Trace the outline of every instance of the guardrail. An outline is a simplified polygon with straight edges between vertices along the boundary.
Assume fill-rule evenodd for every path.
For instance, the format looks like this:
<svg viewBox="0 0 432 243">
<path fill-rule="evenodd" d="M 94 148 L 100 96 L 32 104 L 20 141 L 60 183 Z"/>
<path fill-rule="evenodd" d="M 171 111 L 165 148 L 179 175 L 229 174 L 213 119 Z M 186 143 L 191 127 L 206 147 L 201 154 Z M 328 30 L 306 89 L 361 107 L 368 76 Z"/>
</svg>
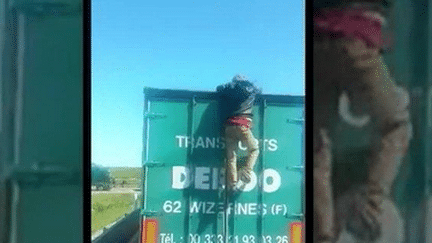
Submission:
<svg viewBox="0 0 432 243">
<path fill-rule="evenodd" d="M 112 224 L 111 227 L 106 228 L 101 235 L 98 236 L 94 239 L 92 239 L 92 243 L 117 243 L 130 242 L 136 235 L 139 231 L 140 223 L 139 221 L 140 211 L 139 209 L 135 209 L 134 211 Z"/>
<path fill-rule="evenodd" d="M 139 219 L 140 210 L 140 206 L 138 198 L 140 193 L 141 193 L 139 188 L 134 188 L 134 202 L 131 206 L 130 212 L 121 217 L 114 222 L 106 226 L 101 230 L 93 235 L 92 236 L 92 243 L 113 243 L 134 242 L 138 242 L 138 236 L 140 224 Z"/>
</svg>

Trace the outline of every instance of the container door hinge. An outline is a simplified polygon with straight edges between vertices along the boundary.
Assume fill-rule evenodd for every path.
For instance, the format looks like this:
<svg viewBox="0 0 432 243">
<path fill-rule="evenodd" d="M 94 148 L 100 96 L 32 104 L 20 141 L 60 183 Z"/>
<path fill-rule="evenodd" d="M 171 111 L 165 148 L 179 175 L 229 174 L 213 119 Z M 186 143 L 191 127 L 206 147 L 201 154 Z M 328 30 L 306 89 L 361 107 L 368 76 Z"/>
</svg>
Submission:
<svg viewBox="0 0 432 243">
<path fill-rule="evenodd" d="M 162 119 L 168 117 L 164 114 L 156 113 L 145 113 L 144 118 L 147 119 L 152 119 L 150 120 L 158 119 Z"/>
<path fill-rule="evenodd" d="M 166 166 L 166 164 L 161 162 L 155 161 L 147 161 L 143 163 L 144 166 L 149 168 L 154 167 L 162 167 Z"/>
<path fill-rule="evenodd" d="M 284 216 L 287 218 L 292 219 L 298 219 L 303 220 L 304 216 L 304 214 L 302 213 L 297 214 L 293 213 L 288 213 Z"/>
<path fill-rule="evenodd" d="M 158 217 L 164 215 L 160 212 L 154 211 L 142 211 L 141 213 L 143 217 Z"/>
<path fill-rule="evenodd" d="M 287 168 L 287 170 L 299 170 L 303 171 L 305 167 L 306 166 L 290 166 L 285 168 Z"/>
<path fill-rule="evenodd" d="M 54 1 L 47 1 L 43 2 L 37 1 L 24 1 L 16 0 L 11 2 L 11 7 L 14 8 L 28 16 L 42 17 L 43 16 L 71 16 L 78 15 L 82 13 L 83 9 L 81 4 L 71 4 Z"/>
<path fill-rule="evenodd" d="M 81 173 L 77 170 L 73 170 L 70 168 L 62 165 L 58 165 L 58 163 L 48 163 L 41 162 L 35 163 L 29 166 L 17 165 L 13 165 L 5 169 L 3 173 L 0 174 L 0 182 L 3 182 L 7 180 L 17 181 L 23 185 L 28 186 L 32 186 L 39 187 L 43 184 L 71 184 L 75 185 L 81 183 Z"/>
<path fill-rule="evenodd" d="M 287 122 L 292 124 L 303 125 L 305 121 L 305 119 L 288 119 Z"/>
</svg>

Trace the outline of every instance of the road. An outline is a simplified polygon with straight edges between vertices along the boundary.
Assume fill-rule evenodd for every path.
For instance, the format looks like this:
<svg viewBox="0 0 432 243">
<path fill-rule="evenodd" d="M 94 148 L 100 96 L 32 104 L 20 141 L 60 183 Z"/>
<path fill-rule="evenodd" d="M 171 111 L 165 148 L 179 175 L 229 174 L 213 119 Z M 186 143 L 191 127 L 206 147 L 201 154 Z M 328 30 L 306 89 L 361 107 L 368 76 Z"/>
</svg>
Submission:
<svg viewBox="0 0 432 243">
<path fill-rule="evenodd" d="M 137 232 L 136 233 L 129 242 L 130 243 L 139 243 L 139 234 L 140 232 L 139 231 Z"/>
</svg>

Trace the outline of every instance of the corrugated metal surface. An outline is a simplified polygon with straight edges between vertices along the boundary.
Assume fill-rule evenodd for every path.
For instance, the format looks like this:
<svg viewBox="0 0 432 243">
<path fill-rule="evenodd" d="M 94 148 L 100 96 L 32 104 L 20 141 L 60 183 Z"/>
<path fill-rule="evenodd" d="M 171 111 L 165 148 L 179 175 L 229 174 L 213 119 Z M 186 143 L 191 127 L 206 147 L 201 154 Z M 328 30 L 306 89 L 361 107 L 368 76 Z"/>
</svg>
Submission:
<svg viewBox="0 0 432 243">
<path fill-rule="evenodd" d="M 213 93 L 169 90 L 147 89 L 145 90 L 144 143 L 144 151 L 143 156 L 145 172 L 144 191 L 145 195 L 142 213 L 145 219 L 154 217 L 159 223 L 159 242 L 172 239 L 176 242 L 223 242 L 224 236 L 229 235 L 232 242 L 259 242 L 263 239 L 267 242 L 281 242 L 288 237 L 289 222 L 302 221 L 304 196 L 303 189 L 303 101 L 303 97 L 277 96 L 261 96 L 253 110 L 255 118 L 253 133 L 260 142 L 260 158 L 255 169 L 257 177 L 235 200 L 225 201 L 225 195 L 220 185 L 223 184 L 223 164 L 222 157 L 224 142 L 220 135 L 220 121 L 218 117 L 218 105 Z M 245 157 L 245 152 L 240 149 L 239 158 Z M 228 208 L 229 214 L 224 213 L 225 204 Z"/>
<path fill-rule="evenodd" d="M 431 215 L 427 200 L 431 197 L 428 188 L 431 184 L 431 145 L 431 128 L 427 123 L 427 118 L 431 115 L 428 109 L 431 101 L 428 96 L 432 82 L 430 74 L 431 66 L 431 54 L 430 50 L 431 40 L 431 21 L 430 21 L 432 1 L 428 0 L 415 1 L 401 0 L 394 3 L 394 24 L 395 44 L 394 51 L 389 53 L 386 57 L 395 74 L 395 78 L 407 87 L 411 95 L 411 112 L 414 134 L 408 155 L 403 164 L 394 188 L 394 199 L 403 216 L 405 223 L 406 242 L 431 242 L 430 234 L 432 227 L 427 220 Z"/>
<path fill-rule="evenodd" d="M 82 208 L 83 198 L 82 175 L 83 148 L 82 125 L 83 90 L 82 71 L 82 2 L 77 0 L 65 1 L 10 1 L 1 1 L 1 17 L 7 21 L 2 24 L 1 35 L 2 40 L 0 106 L 1 117 L 0 128 L 1 169 L 0 174 L 0 205 L 2 205 L 0 238 L 7 242 L 15 243 L 34 242 L 82 242 L 83 237 L 82 224 L 83 213 Z"/>
</svg>

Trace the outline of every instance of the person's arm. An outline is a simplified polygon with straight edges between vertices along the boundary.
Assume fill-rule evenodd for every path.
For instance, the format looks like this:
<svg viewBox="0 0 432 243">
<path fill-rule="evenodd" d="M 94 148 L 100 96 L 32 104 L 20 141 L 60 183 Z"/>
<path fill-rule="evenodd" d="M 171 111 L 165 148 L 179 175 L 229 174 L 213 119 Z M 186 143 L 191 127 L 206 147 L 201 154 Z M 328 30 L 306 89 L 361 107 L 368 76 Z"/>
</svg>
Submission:
<svg viewBox="0 0 432 243">
<path fill-rule="evenodd" d="M 313 5 L 314 8 L 323 8 L 334 7 L 343 6 L 351 4 L 361 3 L 376 4 L 380 4 L 384 6 L 386 6 L 390 4 L 391 0 L 314 0 Z"/>
<path fill-rule="evenodd" d="M 226 84 L 222 85 L 217 86 L 216 91 L 218 93 L 222 93 L 226 88 Z"/>
<path fill-rule="evenodd" d="M 260 95 L 258 94 L 262 94 L 262 88 L 255 87 L 255 94 Z"/>
<path fill-rule="evenodd" d="M 412 125 L 410 119 L 408 106 L 409 102 L 409 95 L 407 91 L 400 87 L 396 87 L 394 92 L 397 98 L 393 109 L 389 108 L 387 110 L 394 110 L 393 116 L 389 119 L 379 128 L 380 138 L 377 145 L 377 149 L 372 153 L 367 182 L 368 188 L 368 196 L 370 201 L 375 208 L 379 208 L 384 196 L 387 197 L 390 195 L 391 188 L 398 173 L 401 162 L 407 152 L 412 134 Z"/>
<path fill-rule="evenodd" d="M 226 84 L 221 85 L 217 86 L 216 91 L 217 97 L 220 99 L 222 99 L 227 96 L 226 92 L 227 92 L 228 85 Z"/>
</svg>

